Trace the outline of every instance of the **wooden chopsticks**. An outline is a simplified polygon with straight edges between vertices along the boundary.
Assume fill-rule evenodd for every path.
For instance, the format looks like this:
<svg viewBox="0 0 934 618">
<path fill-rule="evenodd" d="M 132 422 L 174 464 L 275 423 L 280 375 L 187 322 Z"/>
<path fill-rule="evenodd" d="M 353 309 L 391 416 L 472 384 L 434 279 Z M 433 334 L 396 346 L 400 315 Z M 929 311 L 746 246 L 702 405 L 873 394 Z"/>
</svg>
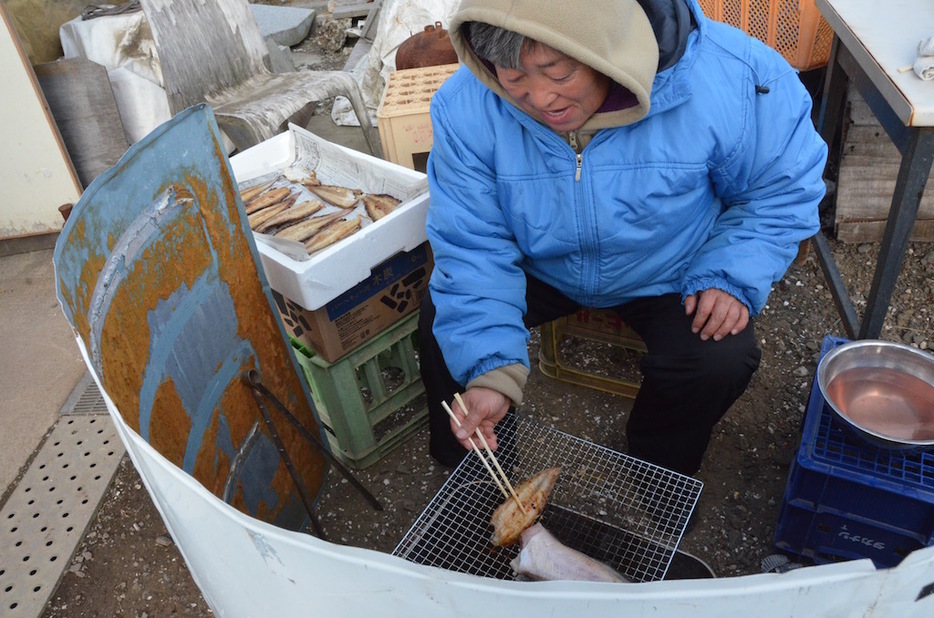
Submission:
<svg viewBox="0 0 934 618">
<path fill-rule="evenodd" d="M 468 438 L 469 443 L 488 471 L 496 484 L 503 494 L 506 499 L 513 498 L 519 508 L 523 513 L 527 513 L 525 508 L 506 475 L 485 439 L 479 427 L 477 427 L 475 432 L 485 450 L 488 457 L 493 463 L 502 479 L 502 482 L 472 438 Z M 462 425 L 446 401 L 442 401 L 442 406 L 459 428 Z M 465 417 L 469 414 L 464 402 L 459 394 L 455 393 L 454 397 L 464 413 Z"/>
</svg>

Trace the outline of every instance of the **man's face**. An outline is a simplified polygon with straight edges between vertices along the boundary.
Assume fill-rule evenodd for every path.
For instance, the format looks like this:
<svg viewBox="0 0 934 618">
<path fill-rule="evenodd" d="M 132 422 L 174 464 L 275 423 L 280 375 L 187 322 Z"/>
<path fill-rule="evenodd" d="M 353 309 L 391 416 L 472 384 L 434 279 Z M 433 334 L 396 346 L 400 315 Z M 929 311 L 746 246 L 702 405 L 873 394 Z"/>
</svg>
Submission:
<svg viewBox="0 0 934 618">
<path fill-rule="evenodd" d="M 609 89 L 609 79 L 591 68 L 543 44 L 537 43 L 531 49 L 526 45 L 520 56 L 521 69 L 512 69 L 496 66 L 498 81 L 522 110 L 559 133 L 579 129 L 603 104 Z"/>
</svg>

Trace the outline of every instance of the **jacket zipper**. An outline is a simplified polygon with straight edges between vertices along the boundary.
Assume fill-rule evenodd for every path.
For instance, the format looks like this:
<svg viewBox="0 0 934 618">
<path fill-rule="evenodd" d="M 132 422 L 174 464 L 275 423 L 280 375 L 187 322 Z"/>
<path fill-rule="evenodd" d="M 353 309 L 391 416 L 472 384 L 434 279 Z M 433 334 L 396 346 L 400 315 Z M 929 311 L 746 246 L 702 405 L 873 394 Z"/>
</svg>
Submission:
<svg viewBox="0 0 934 618">
<path fill-rule="evenodd" d="M 576 162 L 575 181 L 579 182 L 581 178 L 582 162 L 582 155 L 579 143 L 578 143 L 576 131 L 571 131 L 568 135 L 569 144 L 576 153 Z"/>
<path fill-rule="evenodd" d="M 582 169 L 583 155 L 576 130 L 568 133 L 568 143 L 572 148 L 576 154 L 575 159 L 576 170 L 575 171 L 575 182 L 577 186 L 575 190 L 577 204 L 581 205 L 581 216 L 586 216 L 586 212 L 583 208 L 584 201 L 580 184 Z M 596 276 L 593 266 L 589 267 L 585 265 L 582 269 L 581 274 L 581 289 L 585 298 L 591 298 L 594 286 L 593 278 Z M 588 233 L 587 239 L 581 238 L 583 244 L 586 239 L 586 245 L 592 245 L 593 240 Z M 588 229 L 585 223 L 584 229 Z"/>
</svg>

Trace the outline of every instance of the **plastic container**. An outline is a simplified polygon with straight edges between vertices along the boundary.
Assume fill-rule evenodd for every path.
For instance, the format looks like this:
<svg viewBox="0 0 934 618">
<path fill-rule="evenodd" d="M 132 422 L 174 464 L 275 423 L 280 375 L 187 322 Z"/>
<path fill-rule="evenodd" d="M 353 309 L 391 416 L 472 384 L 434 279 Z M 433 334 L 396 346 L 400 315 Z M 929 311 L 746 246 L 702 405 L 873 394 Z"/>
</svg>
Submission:
<svg viewBox="0 0 934 618">
<path fill-rule="evenodd" d="M 309 384 L 319 419 L 325 430 L 333 455 L 350 467 L 361 469 L 373 464 L 417 432 L 427 421 L 427 407 L 419 371 L 417 352 L 417 331 L 418 311 L 387 329 L 382 334 L 333 363 L 327 362 L 296 340 L 292 339 L 292 347 Z"/>
<path fill-rule="evenodd" d="M 541 325 L 541 344 L 539 354 L 539 368 L 546 375 L 555 379 L 633 398 L 638 394 L 641 377 L 635 359 L 646 350 L 644 342 L 616 313 L 610 310 L 583 308 L 572 315 Z M 575 362 L 564 353 L 563 340 L 570 337 L 617 347 L 622 349 L 626 355 L 623 365 L 627 370 L 624 375 L 601 375 L 594 370 L 607 368 L 607 363 L 584 364 Z"/>
<path fill-rule="evenodd" d="M 416 171 L 425 172 L 428 154 L 432 145 L 432 128 L 430 116 L 430 99 L 444 81 L 458 69 L 459 64 L 452 64 L 397 70 L 390 75 L 377 112 L 378 127 L 384 158 L 389 161 Z"/>
<path fill-rule="evenodd" d="M 774 541 L 777 548 L 787 553 L 807 558 L 818 564 L 858 558 L 870 558 L 878 568 L 894 566 L 913 550 L 934 544 L 934 451 L 905 451 L 886 449 L 859 439 L 832 411 L 823 398 L 815 380 L 803 422 L 801 442 L 790 470 Z M 833 347 L 846 343 L 846 339 L 827 337 L 823 342 L 821 358 Z"/>
<path fill-rule="evenodd" d="M 727 23 L 762 41 L 780 53 L 796 69 L 804 71 L 825 66 L 828 61 L 833 38 L 833 30 L 820 13 L 812 0 L 698 0 L 706 16 L 717 21 Z"/>
</svg>

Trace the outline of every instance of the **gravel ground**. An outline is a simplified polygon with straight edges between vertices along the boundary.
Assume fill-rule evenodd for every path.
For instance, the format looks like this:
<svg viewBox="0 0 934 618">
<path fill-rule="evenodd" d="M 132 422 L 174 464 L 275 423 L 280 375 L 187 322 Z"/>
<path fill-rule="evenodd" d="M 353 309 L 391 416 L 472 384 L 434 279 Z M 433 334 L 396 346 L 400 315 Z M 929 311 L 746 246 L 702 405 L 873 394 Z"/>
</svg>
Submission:
<svg viewBox="0 0 934 618">
<path fill-rule="evenodd" d="M 754 323 L 764 358 L 749 388 L 717 428 L 699 478 L 704 483 L 697 526 L 683 538 L 681 548 L 705 560 L 721 578 L 761 572 L 761 560 L 774 552 L 772 543 L 789 466 L 799 442 L 799 430 L 824 336 L 846 334 L 812 250 L 776 284 L 767 307 Z M 43 615 L 47 618 L 97 616 L 202 616 L 211 614 L 130 461 L 125 459 L 61 582 Z M 426 451 L 427 434 L 424 430 L 372 466 L 355 474 L 384 504 L 384 512 L 375 512 L 336 474 L 332 474 L 320 498 L 319 511 L 326 537 L 331 541 L 390 553 L 446 478 L 449 471 L 433 463 Z M 620 450 L 625 450 L 624 424 L 631 400 L 554 380 L 533 370 L 522 413 L 566 432 Z M 934 243 L 912 243 L 881 337 L 927 349 L 934 345 Z M 832 249 L 858 311 L 865 307 L 878 244 L 844 245 L 831 241 Z M 561 347 L 565 359 L 591 371 L 627 371 L 630 358 L 614 347 L 569 339 Z M 300 49 L 320 60 L 313 68 L 342 67 L 347 48 L 319 53 L 328 41 L 311 41 Z M 530 358 L 538 359 L 539 338 L 536 332 L 530 345 Z"/>
</svg>

